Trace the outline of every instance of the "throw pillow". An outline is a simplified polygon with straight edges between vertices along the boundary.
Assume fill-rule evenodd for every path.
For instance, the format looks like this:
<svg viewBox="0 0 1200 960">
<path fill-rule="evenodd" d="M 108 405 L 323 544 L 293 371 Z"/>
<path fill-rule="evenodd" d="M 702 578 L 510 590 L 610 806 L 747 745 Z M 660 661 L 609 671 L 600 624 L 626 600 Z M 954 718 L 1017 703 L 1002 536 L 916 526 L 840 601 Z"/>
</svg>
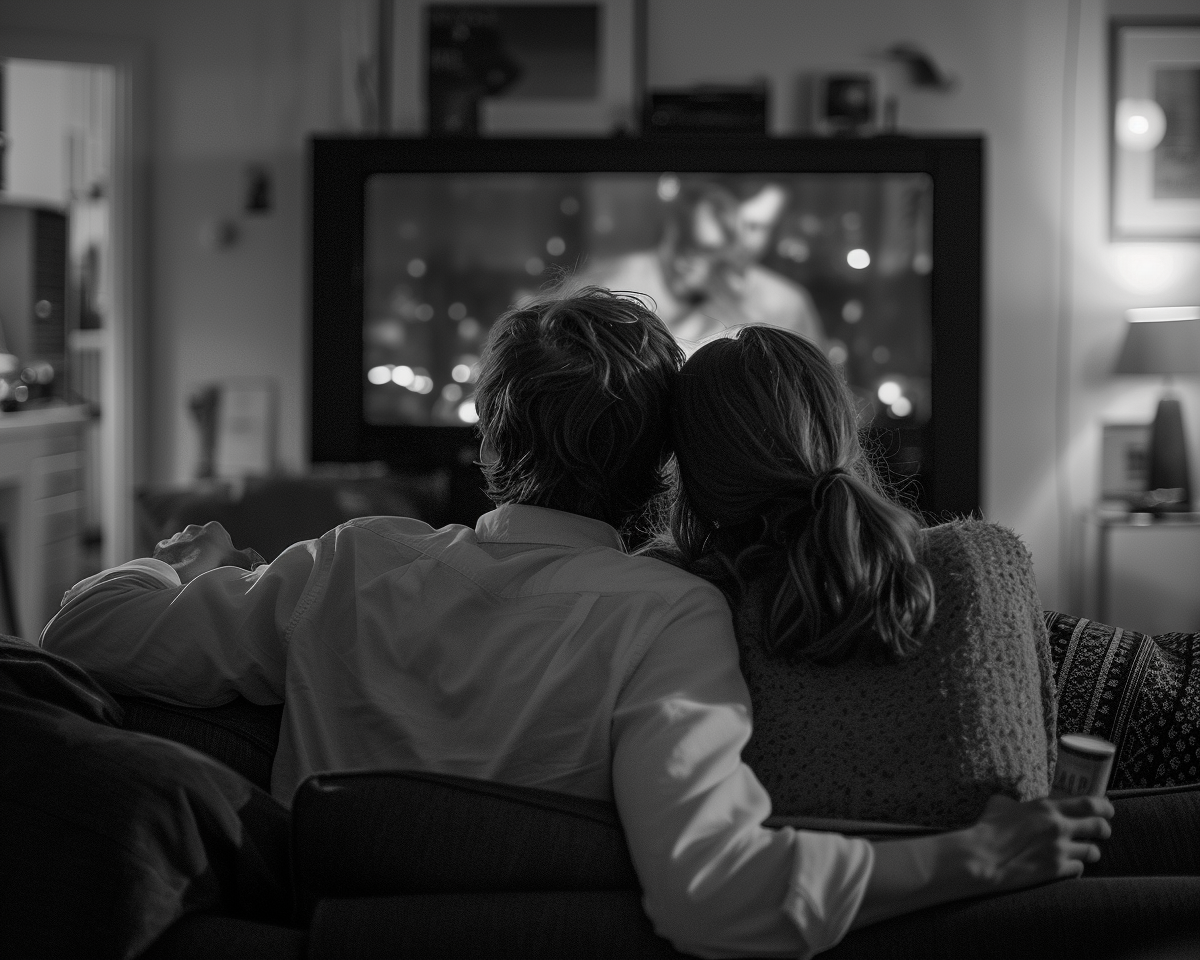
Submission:
<svg viewBox="0 0 1200 960">
<path fill-rule="evenodd" d="M 287 811 L 272 798 L 214 760 L 181 745 L 114 727 L 121 710 L 80 668 L 25 641 L 0 636 L 0 876 L 0 956 L 133 958 L 179 918 L 190 911 L 214 909 L 250 918 L 286 923 L 290 915 Z"/>
<path fill-rule="evenodd" d="M 1109 789 L 1156 787 L 1200 783 L 1200 634 L 1171 633 L 1152 636 L 1050 611 L 1044 615 L 1049 633 L 1058 694 L 1058 732 L 1087 733 L 1107 739 L 1118 747 Z"/>
</svg>

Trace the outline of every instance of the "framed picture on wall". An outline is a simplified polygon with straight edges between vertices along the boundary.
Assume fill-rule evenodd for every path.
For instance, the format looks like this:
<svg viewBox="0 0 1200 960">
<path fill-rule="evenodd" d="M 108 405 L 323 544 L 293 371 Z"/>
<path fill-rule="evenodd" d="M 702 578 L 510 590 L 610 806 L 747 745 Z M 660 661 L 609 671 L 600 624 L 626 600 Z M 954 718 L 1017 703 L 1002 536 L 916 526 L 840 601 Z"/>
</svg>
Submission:
<svg viewBox="0 0 1200 960">
<path fill-rule="evenodd" d="M 636 132 L 644 83 L 644 0 L 492 0 L 482 3 L 435 0 L 391 0 L 391 130 L 440 136 L 506 135 L 605 136 L 620 132 Z"/>
<path fill-rule="evenodd" d="M 1142 499 L 1148 489 L 1149 450 L 1151 427 L 1150 423 L 1106 423 L 1102 425 L 1101 448 L 1100 499 L 1106 501 L 1121 501 L 1132 504 Z"/>
<path fill-rule="evenodd" d="M 1112 179 L 1111 234 L 1115 240 L 1168 240 L 1200 237 L 1200 19 L 1192 20 L 1114 20 L 1111 29 L 1111 175 Z"/>
</svg>

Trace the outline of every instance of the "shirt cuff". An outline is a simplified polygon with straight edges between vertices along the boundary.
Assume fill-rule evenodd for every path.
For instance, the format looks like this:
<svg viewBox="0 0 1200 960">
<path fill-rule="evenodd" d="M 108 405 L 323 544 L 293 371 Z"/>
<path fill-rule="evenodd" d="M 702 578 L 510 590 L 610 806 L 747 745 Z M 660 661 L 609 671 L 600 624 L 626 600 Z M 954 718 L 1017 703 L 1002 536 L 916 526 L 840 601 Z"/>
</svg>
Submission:
<svg viewBox="0 0 1200 960">
<path fill-rule="evenodd" d="M 806 947 L 801 956 L 802 960 L 829 949 L 841 941 L 850 927 L 860 906 L 874 866 L 874 849 L 867 840 L 831 833 L 803 831 L 798 833 L 795 871 L 782 908 L 796 926 Z"/>
<path fill-rule="evenodd" d="M 64 594 L 61 605 L 65 605 L 88 590 L 97 583 L 126 572 L 140 572 L 148 574 L 168 587 L 177 587 L 182 585 L 177 573 L 171 566 L 163 561 L 152 558 L 137 558 L 126 563 L 100 572 L 79 582 Z"/>
</svg>

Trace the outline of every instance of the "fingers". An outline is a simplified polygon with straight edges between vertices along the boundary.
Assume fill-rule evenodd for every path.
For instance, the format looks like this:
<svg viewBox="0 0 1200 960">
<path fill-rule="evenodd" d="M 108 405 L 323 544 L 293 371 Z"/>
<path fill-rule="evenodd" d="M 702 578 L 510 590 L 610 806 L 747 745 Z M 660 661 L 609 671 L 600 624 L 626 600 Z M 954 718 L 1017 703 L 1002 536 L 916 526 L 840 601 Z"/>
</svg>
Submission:
<svg viewBox="0 0 1200 960">
<path fill-rule="evenodd" d="M 1051 800 L 1064 815 L 1072 817 L 1097 817 L 1112 818 L 1115 813 L 1115 809 L 1109 799 L 1105 796 L 1096 797 L 1090 796 L 1079 796 Z"/>
<path fill-rule="evenodd" d="M 1112 833 L 1112 828 L 1108 820 L 1101 817 L 1089 817 L 1070 821 L 1072 839 L 1083 840 L 1106 840 L 1110 838 Z"/>
<path fill-rule="evenodd" d="M 1101 850 L 1098 845 L 1090 843 L 1070 843 L 1065 846 L 1065 854 L 1071 860 L 1079 863 L 1081 869 L 1084 864 L 1096 863 L 1101 857 Z"/>
</svg>

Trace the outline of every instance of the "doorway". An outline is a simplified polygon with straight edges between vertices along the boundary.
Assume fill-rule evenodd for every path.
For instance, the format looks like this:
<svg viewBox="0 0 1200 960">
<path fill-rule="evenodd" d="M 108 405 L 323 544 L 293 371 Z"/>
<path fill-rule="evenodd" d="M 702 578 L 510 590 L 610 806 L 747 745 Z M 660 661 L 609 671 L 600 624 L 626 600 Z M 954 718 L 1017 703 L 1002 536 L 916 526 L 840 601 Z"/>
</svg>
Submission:
<svg viewBox="0 0 1200 960">
<path fill-rule="evenodd" d="M 95 410 L 98 416 L 88 431 L 82 517 L 84 526 L 85 570 L 116 565 L 134 556 L 134 488 L 145 477 L 144 455 L 147 420 L 145 397 L 146 343 L 143 322 L 146 262 L 143 224 L 144 51 L 137 44 L 75 35 L 0 31 L 0 59 L 4 72 L 4 197 L 60 205 L 69 215 L 70 280 L 69 284 L 67 398 Z"/>
</svg>

